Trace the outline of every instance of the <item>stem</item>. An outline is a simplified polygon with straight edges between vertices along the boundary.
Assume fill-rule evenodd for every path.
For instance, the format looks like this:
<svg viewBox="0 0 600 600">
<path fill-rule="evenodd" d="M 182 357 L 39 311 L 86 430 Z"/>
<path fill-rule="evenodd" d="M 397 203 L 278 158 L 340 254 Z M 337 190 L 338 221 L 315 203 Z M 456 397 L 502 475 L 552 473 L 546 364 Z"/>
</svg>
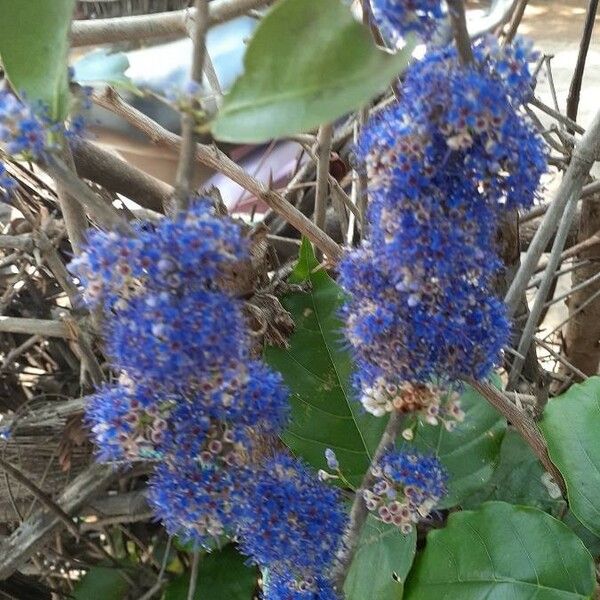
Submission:
<svg viewBox="0 0 600 600">
<path fill-rule="evenodd" d="M 499 411 L 513 425 L 524 441 L 528 444 L 547 472 L 551 474 L 553 478 L 561 490 L 562 494 L 566 498 L 566 487 L 561 474 L 549 457 L 547 445 L 534 422 L 514 404 L 499 390 L 487 383 L 483 383 L 472 379 L 469 379 L 465 381 L 487 399 L 489 403 Z"/>
<path fill-rule="evenodd" d="M 41 509 L 34 513 L 24 521 L 7 537 L 0 540 L 0 580 L 4 580 L 16 571 L 40 546 L 43 540 L 63 522 L 56 513 Z M 62 492 L 56 502 L 63 512 L 67 514 L 72 514 L 86 504 L 88 500 L 106 488 L 110 482 L 114 479 L 118 472 L 113 465 L 93 464 L 72 481 Z"/>
<path fill-rule="evenodd" d="M 474 61 L 473 56 L 470 38 L 466 22 L 466 15 L 463 0 L 447 0 L 450 19 L 459 56 L 460 61 L 462 65 L 468 65 Z"/>
<path fill-rule="evenodd" d="M 226 175 L 233 181 L 252 194 L 257 198 L 262 199 L 266 204 L 311 241 L 332 261 L 340 261 L 342 254 L 342 249 L 332 238 L 315 226 L 313 222 L 290 203 L 284 197 L 250 175 L 241 167 L 215 146 L 196 144 L 196 160 Z M 130 124 L 146 134 L 157 146 L 180 149 L 181 137 L 172 133 L 121 99 L 114 89 L 109 88 L 103 96 L 94 96 L 94 101 L 99 105 L 122 117 Z"/>
<path fill-rule="evenodd" d="M 173 194 L 174 190 L 170 185 L 144 172 L 123 160 L 114 153 L 86 140 L 79 140 L 72 149 L 77 173 L 81 178 L 93 181 L 108 190 L 121 194 L 134 201 L 144 208 L 158 212 L 162 212 L 163 206 Z"/>
<path fill-rule="evenodd" d="M 194 600 L 196 590 L 198 581 L 199 565 L 200 554 L 197 550 L 193 555 L 191 569 L 190 582 L 187 595 L 187 600 Z"/>
<path fill-rule="evenodd" d="M 514 12 L 507 32 L 505 38 L 503 42 L 503 46 L 511 44 L 514 38 L 521 23 L 525 11 L 528 4 L 529 0 L 520 0 Z"/>
<path fill-rule="evenodd" d="M 570 85 L 567 101 L 567 115 L 571 120 L 576 120 L 577 116 L 584 71 L 595 21 L 599 0 L 589 0 L 587 10 L 583 33 L 581 41 L 576 65 Z"/>
<path fill-rule="evenodd" d="M 131 230 L 125 219 L 119 214 L 113 206 L 105 202 L 98 196 L 82 181 L 77 176 L 72 170 L 59 159 L 51 155 L 47 159 L 43 167 L 55 181 L 59 181 L 66 191 L 84 207 L 88 210 L 91 216 L 103 227 L 108 230 L 115 230 L 130 234 Z"/>
<path fill-rule="evenodd" d="M 69 532 L 77 539 L 79 539 L 80 532 L 75 524 L 68 514 L 64 512 L 62 508 L 58 505 L 27 476 L 4 459 L 0 457 L 0 468 L 30 491 L 33 496 L 46 508 L 50 511 L 55 514 Z"/>
<path fill-rule="evenodd" d="M 595 116 L 594 120 L 573 151 L 572 159 L 552 202 L 523 259 L 520 267 L 506 295 L 505 301 L 510 315 L 514 314 L 519 305 L 520 300 L 531 276 L 535 270 L 539 259 L 556 228 L 568 203 L 575 203 L 580 198 L 584 182 L 592 166 L 600 153 L 600 110 Z"/>
<path fill-rule="evenodd" d="M 314 223 L 320 230 L 325 230 L 327 203 L 330 159 L 333 128 L 331 124 L 321 125 L 318 133 L 317 146 L 317 152 L 318 156 L 314 216 Z"/>
<path fill-rule="evenodd" d="M 182 134 L 180 156 L 176 176 L 175 195 L 174 193 L 175 208 L 182 211 L 188 209 L 193 180 L 195 161 L 195 148 L 199 138 L 196 132 L 196 119 L 195 115 L 201 108 L 199 101 L 193 97 L 190 107 L 182 115 Z M 207 0 L 196 0 L 196 16 L 193 31 L 194 50 L 190 78 L 191 82 L 202 84 L 202 79 L 206 50 L 205 40 L 208 27 L 209 10 Z"/>
<path fill-rule="evenodd" d="M 195 9 L 186 9 L 177 11 L 155 14 L 91 20 L 73 22 L 71 34 L 71 46 L 88 46 L 101 44 L 138 41 L 161 37 L 168 37 L 179 34 L 186 34 L 187 20 L 195 18 Z M 228 21 L 245 14 L 252 10 L 269 4 L 270 0 L 215 0 L 210 3 L 209 25 L 213 26 Z"/>
<path fill-rule="evenodd" d="M 338 561 L 333 570 L 332 577 L 335 586 L 338 592 L 342 591 L 347 575 L 358 546 L 361 532 L 368 515 L 367 509 L 362 492 L 373 484 L 375 479 L 372 473 L 372 467 L 377 464 L 386 451 L 394 445 L 402 424 L 403 416 L 398 412 L 393 410 L 369 467 L 363 478 L 360 487 L 356 492 L 350 514 L 349 522 L 344 535 L 343 547 L 338 557 Z"/>
<path fill-rule="evenodd" d="M 553 244 L 550 259 L 544 272 L 543 279 L 538 290 L 532 307 L 523 330 L 517 352 L 523 357 L 527 354 L 544 308 L 545 303 L 554 279 L 554 275 L 558 267 L 571 224 L 576 213 L 577 203 L 573 201 L 568 204 L 561 220 L 560 225 Z M 513 362 L 507 386 L 512 389 L 518 380 L 524 363 L 523 358 L 517 356 Z"/>
<path fill-rule="evenodd" d="M 56 186 L 58 202 L 64 219 L 68 237 L 75 255 L 80 254 L 85 246 L 85 233 L 88 227 L 88 223 L 84 207 L 70 193 L 67 187 L 59 176 L 54 178 Z M 61 157 L 65 163 L 66 167 L 74 173 L 75 169 L 73 157 L 69 148 L 64 140 L 62 140 L 63 147 L 61 151 Z"/>
</svg>

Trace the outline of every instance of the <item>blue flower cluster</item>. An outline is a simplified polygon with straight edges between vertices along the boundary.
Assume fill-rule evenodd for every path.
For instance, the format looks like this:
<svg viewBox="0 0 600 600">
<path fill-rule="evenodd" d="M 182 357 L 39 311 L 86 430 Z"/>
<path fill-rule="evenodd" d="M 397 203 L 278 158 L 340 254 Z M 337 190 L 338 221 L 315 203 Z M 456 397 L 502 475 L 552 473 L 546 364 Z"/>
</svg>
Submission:
<svg viewBox="0 0 600 600">
<path fill-rule="evenodd" d="M 158 463 L 149 483 L 149 501 L 169 532 L 194 545 L 209 548 L 215 538 L 225 535 L 237 538 L 241 549 L 252 561 L 272 574 L 265 599 L 280 600 L 288 598 L 334 600 L 336 596 L 324 573 L 331 566 L 342 536 L 345 516 L 338 492 L 326 486 L 301 462 L 283 454 L 264 460 L 267 438 L 280 431 L 288 416 L 287 392 L 280 375 L 253 358 L 241 300 L 230 293 L 236 272 L 248 257 L 248 248 L 238 223 L 215 215 L 208 201 L 197 200 L 186 213 L 151 224 L 137 224 L 134 237 L 92 231 L 86 252 L 71 263 L 71 269 L 83 283 L 88 303 L 105 311 L 106 348 L 119 375 L 118 381 L 99 390 L 89 401 L 86 417 L 99 449 L 99 459 L 109 461 L 151 460 Z"/>
<path fill-rule="evenodd" d="M 332 564 L 344 530 L 345 517 L 340 508 L 340 498 L 338 492 L 318 481 L 313 474 L 299 461 L 285 455 L 279 455 L 264 464 L 262 473 L 250 487 L 245 518 L 241 528 L 241 549 L 259 565 L 269 565 L 269 572 L 276 574 L 292 574 L 304 580 L 308 577 L 316 578 Z"/>
<path fill-rule="evenodd" d="M 532 55 L 523 41 L 504 52 L 495 41 L 484 40 L 474 47 L 475 63 L 468 67 L 461 66 L 452 47 L 432 52 L 407 70 L 401 102 L 373 118 L 366 126 L 357 147 L 357 159 L 365 165 L 369 181 L 369 236 L 358 249 L 348 253 L 340 268 L 340 280 L 352 296 L 345 308 L 346 335 L 359 366 L 356 381 L 366 410 L 382 415 L 381 406 L 405 406 L 406 384 L 453 383 L 465 377 L 483 378 L 489 374 L 509 336 L 509 326 L 502 301 L 494 296 L 493 286 L 501 264 L 495 249 L 496 226 L 503 212 L 532 205 L 547 163 L 544 143 L 520 109 L 532 84 L 528 63 Z"/>
<path fill-rule="evenodd" d="M 395 45 L 399 40 L 399 35 L 414 32 L 425 40 L 429 40 L 436 31 L 439 19 L 443 18 L 445 13 L 441 0 L 371 0 L 373 15 L 376 23 L 384 38 Z"/>
<path fill-rule="evenodd" d="M 58 132 L 66 135 L 68 139 L 74 141 L 80 137 L 85 129 L 85 119 L 82 114 L 74 114 L 66 125 L 62 123 L 53 123 L 47 113 L 47 108 L 41 105 L 32 107 L 26 102 L 19 99 L 4 85 L 0 85 L 0 144 L 8 155 L 21 159 L 37 161 L 43 159 L 51 148 L 50 137 L 51 132 Z M 7 173 L 4 165 L 0 162 L 0 199 L 9 200 L 16 187 L 16 181 Z M 86 109 L 92 103 L 87 95 L 82 104 Z"/>
<path fill-rule="evenodd" d="M 433 508 L 447 492 L 446 488 L 447 474 L 437 458 L 420 454 L 413 451 L 402 451 L 390 450 L 371 468 L 375 481 L 372 487 L 364 490 L 363 495 L 367 509 L 383 522 L 397 526 L 406 535 L 411 532 L 414 525 L 429 514 Z"/>
<path fill-rule="evenodd" d="M 47 139 L 47 122 L 35 114 L 29 105 L 18 100 L 14 94 L 6 89 L 0 89 L 0 141 L 4 146 L 7 153 L 16 156 L 22 156 L 28 159 L 36 160 L 42 157 L 46 149 Z"/>
<path fill-rule="evenodd" d="M 71 269 L 84 284 L 89 301 L 106 309 L 106 347 L 114 366 L 121 374 L 119 382 L 100 390 L 89 403 L 88 420 L 96 435 L 101 457 L 112 460 L 158 459 L 166 461 L 192 460 L 207 465 L 238 463 L 245 454 L 251 454 L 254 434 L 277 431 L 285 421 L 288 408 L 287 393 L 280 376 L 250 356 L 250 339 L 245 324 L 242 301 L 226 291 L 228 275 L 236 263 L 246 259 L 246 245 L 239 226 L 231 220 L 216 217 L 207 201 L 197 201 L 187 213 L 163 220 L 156 225 L 139 224 L 134 237 L 98 232 L 90 233 L 87 251 L 71 263 Z"/>
</svg>

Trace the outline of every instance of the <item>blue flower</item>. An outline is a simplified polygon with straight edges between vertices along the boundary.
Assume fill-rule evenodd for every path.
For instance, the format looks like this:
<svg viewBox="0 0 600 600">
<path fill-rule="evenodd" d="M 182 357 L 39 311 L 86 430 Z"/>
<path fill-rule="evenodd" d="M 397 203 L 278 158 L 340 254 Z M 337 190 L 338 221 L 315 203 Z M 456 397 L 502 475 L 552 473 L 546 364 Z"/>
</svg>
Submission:
<svg viewBox="0 0 600 600">
<path fill-rule="evenodd" d="M 135 378 L 153 377 L 165 385 L 171 382 L 175 385 L 196 373 L 228 368 L 236 369 L 240 362 L 248 360 L 248 344 L 241 302 L 229 295 L 214 291 L 195 291 L 181 296 L 166 291 L 134 297 L 107 325 L 107 350 L 115 365 L 126 370 Z"/>
<path fill-rule="evenodd" d="M 184 542 L 210 549 L 216 539 L 225 534 L 234 535 L 238 525 L 241 512 L 243 508 L 246 483 L 249 475 L 243 469 L 223 468 L 202 465 L 191 461 L 184 461 L 176 464 L 166 463 L 159 464 L 149 483 L 148 499 L 156 515 L 164 524 L 170 535 L 178 535 Z"/>
<path fill-rule="evenodd" d="M 98 449 L 98 459 L 102 461 L 127 461 L 157 459 L 162 457 L 162 447 L 169 423 L 170 416 L 175 404 L 175 398 L 162 395 L 157 395 L 152 387 L 134 384 L 124 373 L 118 385 L 106 386 L 102 388 L 89 398 L 86 409 L 86 421 L 91 430 Z"/>
<path fill-rule="evenodd" d="M 437 458 L 412 451 L 402 451 L 390 450 L 371 468 L 375 481 L 370 488 L 362 490 L 367 509 L 383 522 L 396 525 L 404 533 L 409 533 L 415 523 L 427 516 L 438 502 L 447 494 L 446 483 L 448 476 L 445 470 Z"/>
<path fill-rule="evenodd" d="M 21 155 L 27 158 L 36 160 L 43 157 L 47 149 L 47 135 L 46 130 L 47 122 L 35 115 L 29 106 L 17 99 L 15 95 L 6 89 L 0 89 L 0 142 L 4 143 L 8 154 L 15 156 Z"/>
<path fill-rule="evenodd" d="M 247 491 L 247 502 L 240 531 L 240 548 L 251 560 L 275 573 L 298 572 L 305 574 L 323 573 L 332 563 L 341 540 L 346 519 L 338 491 L 320 482 L 302 462 L 281 453 L 265 463 L 260 471 L 255 474 Z"/>
<path fill-rule="evenodd" d="M 91 231 L 89 235 L 86 252 L 71 262 L 70 269 L 81 281 L 84 286 L 88 302 L 93 305 L 101 303 L 107 308 L 124 307 L 131 298 L 147 292 L 179 292 L 222 288 L 234 263 L 248 259 L 248 249 L 239 225 L 230 219 L 217 217 L 208 200 L 199 199 L 195 201 L 188 212 L 178 214 L 175 218 L 163 219 L 157 224 L 140 223 L 135 228 L 135 236 L 127 236 L 112 232 Z"/>
<path fill-rule="evenodd" d="M 444 17 L 444 12 L 441 0 L 371 0 L 373 15 L 378 26 L 384 38 L 394 44 L 408 33 L 414 32 L 424 39 L 429 40 L 435 32 L 438 26 L 438 21 Z"/>
<path fill-rule="evenodd" d="M 459 64 L 454 48 L 433 51 L 407 69 L 401 102 L 376 115 L 363 129 L 355 154 L 369 176 L 369 235 L 359 248 L 348 252 L 340 267 L 340 281 L 352 297 L 342 311 L 346 335 L 358 368 L 355 380 L 366 408 L 375 414 L 386 413 L 385 402 L 373 402 L 374 390 L 399 387 L 403 382 L 423 384 L 433 381 L 453 385 L 463 377 L 485 378 L 496 364 L 510 332 L 504 304 L 494 294 L 495 281 L 502 266 L 496 247 L 496 227 L 505 212 L 530 206 L 537 196 L 540 179 L 546 168 L 546 153 L 543 141 L 519 108 L 530 77 L 526 68 L 530 52 L 521 42 L 514 50 L 504 50 L 486 39 L 475 47 L 475 64 L 465 68 Z M 509 75 L 516 65 L 522 66 L 521 79 Z"/>
</svg>

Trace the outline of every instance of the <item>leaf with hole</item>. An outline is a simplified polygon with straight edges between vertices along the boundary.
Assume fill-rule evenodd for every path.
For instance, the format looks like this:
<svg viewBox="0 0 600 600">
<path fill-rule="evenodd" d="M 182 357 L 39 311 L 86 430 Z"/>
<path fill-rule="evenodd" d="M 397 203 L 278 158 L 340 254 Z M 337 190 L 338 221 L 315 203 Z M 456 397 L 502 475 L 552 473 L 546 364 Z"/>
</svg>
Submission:
<svg viewBox="0 0 600 600">
<path fill-rule="evenodd" d="M 461 404 L 466 416 L 464 422 L 459 424 L 455 430 L 449 432 L 441 425 L 435 426 L 419 423 L 412 444 L 422 451 L 435 454 L 449 472 L 448 495 L 440 502 L 439 507 L 450 507 L 459 504 L 472 493 L 481 488 L 491 479 L 498 462 L 502 440 L 507 426 L 506 420 L 479 394 L 468 385 L 461 397 Z"/>
<path fill-rule="evenodd" d="M 55 120 L 63 120 L 67 115 L 69 107 L 69 94 L 67 64 L 67 58 L 69 47 L 69 33 L 75 0 L 0 0 L 0 56 L 9 80 L 17 93 L 24 94 L 31 103 L 40 103 L 47 108 L 50 117 Z"/>
<path fill-rule="evenodd" d="M 591 600 L 595 587 L 594 563 L 583 544 L 569 528 L 549 515 L 534 508 L 516 506 L 501 502 L 489 502 L 476 511 L 465 511 L 450 515 L 446 528 L 428 533 L 425 550 L 418 555 L 405 587 L 405 600 L 563 600 Z"/>
<path fill-rule="evenodd" d="M 559 469 L 565 481 L 570 508 L 579 521 L 595 534 L 600 536 L 600 377 L 591 377 L 583 383 L 571 386 L 567 392 L 550 400 L 545 409 L 540 427 L 548 445 L 549 454 L 552 461 Z"/>
<path fill-rule="evenodd" d="M 244 63 L 245 70 L 226 97 L 212 129 L 214 137 L 226 141 L 256 143 L 313 129 L 365 104 L 376 94 L 383 91 L 407 65 L 415 45 L 412 39 L 395 56 L 376 49 L 369 30 L 355 20 L 349 7 L 338 0 L 280 0 L 262 20 L 247 48 Z"/>
<path fill-rule="evenodd" d="M 401 600 L 403 595 L 404 582 L 413 562 L 416 549 L 416 529 L 408 535 L 403 535 L 396 526 L 387 525 L 370 515 L 362 531 L 357 550 L 346 579 L 344 589 L 347 600 L 363 600 L 367 598 L 373 598 L 379 600 Z"/>
<path fill-rule="evenodd" d="M 342 290 L 318 264 L 309 241 L 303 240 L 298 263 L 290 278 L 290 283 L 307 285 L 310 289 L 289 294 L 282 299 L 283 306 L 291 313 L 296 326 L 287 348 L 267 347 L 265 355 L 267 362 L 282 374 L 291 392 L 292 419 L 283 436 L 283 440 L 295 454 L 301 457 L 318 469 L 327 469 L 324 453 L 328 447 L 335 451 L 344 474 L 354 485 L 359 483 L 369 464 L 385 426 L 385 420 L 366 414 L 355 398 L 351 382 L 353 367 L 349 352 L 345 347 L 338 312 L 345 298 Z"/>
</svg>

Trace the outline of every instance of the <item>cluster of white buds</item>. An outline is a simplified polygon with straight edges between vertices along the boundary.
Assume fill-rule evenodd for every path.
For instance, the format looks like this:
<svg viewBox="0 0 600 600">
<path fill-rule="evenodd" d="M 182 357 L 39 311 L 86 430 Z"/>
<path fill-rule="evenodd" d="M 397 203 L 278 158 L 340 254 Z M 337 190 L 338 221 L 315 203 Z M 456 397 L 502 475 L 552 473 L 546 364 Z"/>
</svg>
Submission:
<svg viewBox="0 0 600 600">
<path fill-rule="evenodd" d="M 387 382 L 382 378 L 378 378 L 373 386 L 364 389 L 361 401 L 366 411 L 376 416 L 382 416 L 395 410 L 401 413 L 416 413 L 423 422 L 435 426 L 441 422 L 448 431 L 453 430 L 457 424 L 464 421 L 465 415 L 461 406 L 458 392 L 448 392 L 433 384 L 415 384 L 408 382 L 397 384 Z"/>
</svg>

